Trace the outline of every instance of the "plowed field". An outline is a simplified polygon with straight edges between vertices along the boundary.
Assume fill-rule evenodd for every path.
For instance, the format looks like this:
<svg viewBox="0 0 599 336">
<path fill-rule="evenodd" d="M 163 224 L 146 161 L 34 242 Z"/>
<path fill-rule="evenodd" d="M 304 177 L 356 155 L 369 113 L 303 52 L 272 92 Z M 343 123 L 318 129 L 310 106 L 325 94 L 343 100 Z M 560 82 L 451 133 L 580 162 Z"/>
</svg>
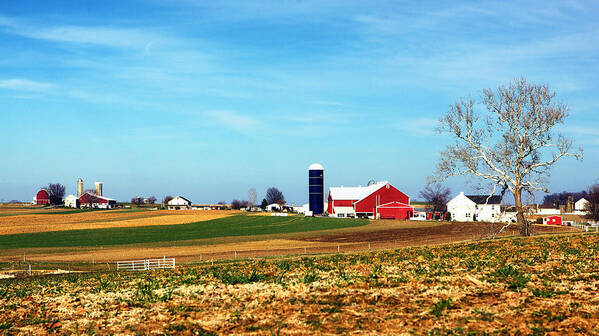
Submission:
<svg viewBox="0 0 599 336">
<path fill-rule="evenodd" d="M 152 211 L 111 210 L 101 211 L 93 211 L 66 213 L 31 214 L 24 213 L 19 215 L 0 217 L 0 235 L 22 233 L 87 229 L 165 225 L 181 224 L 204 221 L 226 217 L 238 213 L 238 211 L 202 210 L 172 211 L 166 210 Z M 40 210 L 29 210 L 34 213 Z"/>
</svg>

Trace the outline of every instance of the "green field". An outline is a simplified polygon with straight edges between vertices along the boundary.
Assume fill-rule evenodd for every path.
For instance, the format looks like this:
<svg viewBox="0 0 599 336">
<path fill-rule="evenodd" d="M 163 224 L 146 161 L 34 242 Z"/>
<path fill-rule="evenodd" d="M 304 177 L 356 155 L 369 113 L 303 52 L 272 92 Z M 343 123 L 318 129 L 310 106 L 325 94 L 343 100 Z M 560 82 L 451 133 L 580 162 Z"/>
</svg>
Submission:
<svg viewBox="0 0 599 336">
<path fill-rule="evenodd" d="M 134 227 L 61 231 L 6 235 L 0 235 L 0 249 L 63 247 L 74 247 L 107 246 L 178 241 L 235 236 L 245 236 L 302 232 L 342 228 L 359 226 L 367 224 L 368 220 L 356 219 L 345 219 L 293 216 L 281 217 L 236 215 L 229 217 L 186 224 Z"/>
</svg>

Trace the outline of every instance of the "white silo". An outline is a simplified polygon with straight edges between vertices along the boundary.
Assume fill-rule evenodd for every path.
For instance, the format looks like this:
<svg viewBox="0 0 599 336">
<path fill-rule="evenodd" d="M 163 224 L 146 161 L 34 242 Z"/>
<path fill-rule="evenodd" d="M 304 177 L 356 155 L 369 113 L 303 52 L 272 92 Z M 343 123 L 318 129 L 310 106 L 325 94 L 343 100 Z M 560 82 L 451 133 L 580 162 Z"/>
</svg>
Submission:
<svg viewBox="0 0 599 336">
<path fill-rule="evenodd" d="M 102 196 L 102 182 L 96 181 L 94 185 L 95 187 L 95 194 L 98 196 Z"/>
<path fill-rule="evenodd" d="M 80 177 L 78 180 L 77 187 L 77 196 L 78 198 L 82 196 L 84 188 L 83 181 Z"/>
</svg>

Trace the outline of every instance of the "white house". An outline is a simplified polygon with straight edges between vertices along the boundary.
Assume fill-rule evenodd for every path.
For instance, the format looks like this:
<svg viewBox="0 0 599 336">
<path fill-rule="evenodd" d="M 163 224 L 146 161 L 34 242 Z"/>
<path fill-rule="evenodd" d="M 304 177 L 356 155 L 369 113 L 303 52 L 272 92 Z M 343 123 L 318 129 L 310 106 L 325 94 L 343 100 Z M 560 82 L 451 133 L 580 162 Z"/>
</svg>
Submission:
<svg viewBox="0 0 599 336">
<path fill-rule="evenodd" d="M 67 207 L 74 208 L 78 208 L 80 204 L 79 202 L 79 198 L 77 196 L 73 195 L 69 195 L 64 198 L 64 206 Z"/>
<path fill-rule="evenodd" d="M 191 202 L 185 198 L 181 196 L 178 196 L 168 201 L 168 210 L 187 210 L 191 209 Z"/>
<path fill-rule="evenodd" d="M 587 214 L 587 208 L 590 203 L 589 201 L 584 198 L 582 198 L 576 202 L 575 203 L 574 213 L 578 215 L 583 215 Z"/>
<path fill-rule="evenodd" d="M 471 221 L 475 221 L 496 222 L 500 220 L 501 210 L 501 196 L 470 195 L 466 195 L 462 192 L 447 203 L 447 210 L 451 215 L 451 220 L 464 222 Z"/>
</svg>

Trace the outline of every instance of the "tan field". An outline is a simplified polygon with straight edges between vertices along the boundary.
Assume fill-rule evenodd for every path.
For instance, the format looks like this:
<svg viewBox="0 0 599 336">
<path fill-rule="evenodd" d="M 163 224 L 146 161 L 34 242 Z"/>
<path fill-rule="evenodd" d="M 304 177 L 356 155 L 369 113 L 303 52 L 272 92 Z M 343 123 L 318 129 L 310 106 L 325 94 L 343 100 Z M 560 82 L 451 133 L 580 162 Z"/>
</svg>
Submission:
<svg viewBox="0 0 599 336">
<path fill-rule="evenodd" d="M 88 229 L 141 226 L 182 224 L 222 218 L 238 213 L 240 211 L 204 210 L 177 210 L 143 211 L 135 212 L 114 210 L 108 211 L 80 212 L 65 214 L 26 214 L 33 212 L 39 212 L 39 210 L 22 211 L 23 214 L 0 217 L 0 235 L 9 234 L 72 230 L 79 229 Z"/>
</svg>

